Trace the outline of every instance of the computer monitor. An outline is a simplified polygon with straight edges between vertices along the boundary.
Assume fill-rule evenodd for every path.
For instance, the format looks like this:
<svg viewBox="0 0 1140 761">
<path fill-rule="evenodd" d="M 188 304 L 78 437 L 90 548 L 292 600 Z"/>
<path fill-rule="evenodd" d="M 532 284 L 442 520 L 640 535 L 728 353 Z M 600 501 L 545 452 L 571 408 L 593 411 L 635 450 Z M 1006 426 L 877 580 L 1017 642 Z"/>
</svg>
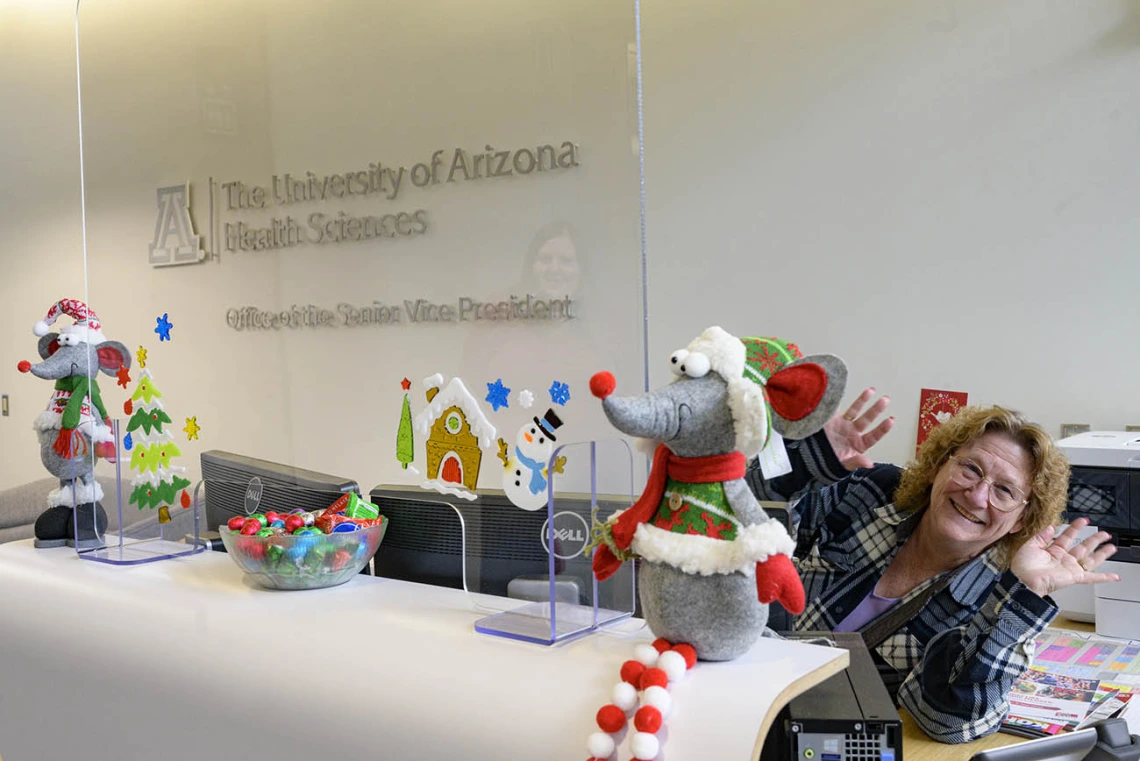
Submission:
<svg viewBox="0 0 1140 761">
<path fill-rule="evenodd" d="M 205 492 L 207 530 L 215 531 L 232 517 L 247 514 L 247 497 L 257 497 L 249 503 L 262 513 L 268 511 L 289 512 L 298 508 L 308 511 L 324 509 L 334 502 L 341 494 L 360 491 L 357 482 L 348 479 L 218 450 L 201 453 L 201 468 Z"/>
<path fill-rule="evenodd" d="M 369 498 L 391 522 L 374 563 L 375 575 L 454 588 L 464 588 L 464 543 L 466 539 L 467 590 L 502 597 L 546 600 L 549 596 L 549 561 L 546 549 L 546 509 L 528 511 L 515 506 L 501 490 L 479 490 L 475 501 L 452 498 L 414 486 L 382 485 L 371 490 Z M 591 505 L 589 494 L 557 494 L 554 555 L 557 599 L 589 605 L 592 591 L 589 555 L 584 550 L 589 537 Z M 598 606 L 616 610 L 634 610 L 634 602 L 628 566 L 620 577 L 599 587 Z M 599 516 L 629 507 L 630 498 L 598 495 Z"/>
</svg>

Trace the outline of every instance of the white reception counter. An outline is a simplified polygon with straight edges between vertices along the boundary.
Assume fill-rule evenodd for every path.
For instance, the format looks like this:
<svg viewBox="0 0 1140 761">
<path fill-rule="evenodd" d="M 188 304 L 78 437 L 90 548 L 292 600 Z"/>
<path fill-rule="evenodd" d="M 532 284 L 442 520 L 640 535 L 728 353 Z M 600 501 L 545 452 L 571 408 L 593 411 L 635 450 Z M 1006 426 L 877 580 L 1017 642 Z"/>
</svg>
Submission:
<svg viewBox="0 0 1140 761">
<path fill-rule="evenodd" d="M 584 759 L 596 711 L 607 702 L 622 662 L 632 657 L 633 645 L 653 639 L 639 621 L 624 623 L 624 633 L 599 634 L 551 648 L 477 634 L 472 623 L 481 615 L 463 592 L 366 576 L 332 589 L 294 592 L 266 591 L 251 585 L 226 555 L 212 553 L 124 568 L 80 559 L 69 549 L 38 550 L 21 541 L 0 546 L 0 755 L 4 761 L 202 759 L 431 759 Z M 790 697 L 847 666 L 847 651 L 765 639 L 743 658 L 727 664 L 701 663 L 672 689 L 675 707 L 663 739 L 663 759 L 756 759 L 768 721 Z"/>
</svg>

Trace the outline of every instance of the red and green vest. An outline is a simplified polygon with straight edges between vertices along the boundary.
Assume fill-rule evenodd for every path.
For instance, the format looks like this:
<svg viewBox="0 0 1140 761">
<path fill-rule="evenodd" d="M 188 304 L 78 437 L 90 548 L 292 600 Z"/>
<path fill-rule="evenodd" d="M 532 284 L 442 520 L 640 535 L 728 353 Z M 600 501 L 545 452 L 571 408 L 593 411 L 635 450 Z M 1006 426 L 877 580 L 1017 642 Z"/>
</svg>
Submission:
<svg viewBox="0 0 1140 761">
<path fill-rule="evenodd" d="M 704 483 L 686 483 L 667 477 L 664 494 L 650 523 L 657 528 L 675 533 L 703 536 L 730 541 L 736 540 L 739 527 L 739 522 L 728 502 L 722 482 Z"/>
</svg>

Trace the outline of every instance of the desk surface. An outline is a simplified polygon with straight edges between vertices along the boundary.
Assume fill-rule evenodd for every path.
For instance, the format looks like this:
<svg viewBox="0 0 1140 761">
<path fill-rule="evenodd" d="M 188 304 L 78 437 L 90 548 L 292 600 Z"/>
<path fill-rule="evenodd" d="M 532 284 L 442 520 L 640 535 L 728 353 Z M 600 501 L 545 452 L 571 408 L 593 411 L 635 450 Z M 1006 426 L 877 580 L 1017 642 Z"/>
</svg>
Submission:
<svg viewBox="0 0 1140 761">
<path fill-rule="evenodd" d="M 466 759 L 545 758 L 583 761 L 596 710 L 607 702 L 621 665 L 650 634 L 636 621 L 623 632 L 595 635 L 552 648 L 476 634 L 472 623 L 484 613 L 461 591 L 362 576 L 332 589 L 295 592 L 266 591 L 249 584 L 227 555 L 212 552 L 135 567 L 118 567 L 82 560 L 68 549 L 34 550 L 28 542 L 0 545 L 0 751 L 4 759 L 237 759 Z M 763 719 L 795 694 L 847 666 L 847 651 L 776 640 L 762 640 L 745 656 L 728 664 L 702 663 L 671 690 L 675 703 L 663 749 L 673 761 L 704 758 L 745 759 L 758 757 Z M 629 758 L 627 739 L 619 757 Z"/>
<path fill-rule="evenodd" d="M 923 733 L 905 710 L 900 710 L 904 731 L 904 752 L 903 756 L 906 761 L 968 761 L 972 755 L 982 750 L 1014 744 L 1025 739 L 1017 736 L 998 732 L 970 743 L 952 745 L 936 742 Z M 1093 625 L 1075 621 L 1059 616 L 1053 623 L 1054 627 L 1087 632 L 1094 632 Z"/>
</svg>

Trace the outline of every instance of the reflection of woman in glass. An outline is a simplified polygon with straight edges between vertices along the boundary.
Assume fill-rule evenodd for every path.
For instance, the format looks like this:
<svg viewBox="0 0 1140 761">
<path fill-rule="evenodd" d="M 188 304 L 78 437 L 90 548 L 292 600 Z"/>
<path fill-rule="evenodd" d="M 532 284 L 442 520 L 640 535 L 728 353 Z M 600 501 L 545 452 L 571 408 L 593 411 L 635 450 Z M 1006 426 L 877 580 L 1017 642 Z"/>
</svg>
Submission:
<svg viewBox="0 0 1140 761">
<path fill-rule="evenodd" d="M 530 242 L 524 263 L 521 283 L 525 292 L 519 295 L 524 297 L 527 292 L 544 299 L 575 298 L 582 278 L 582 266 L 575 235 L 567 222 L 552 222 L 539 229 Z"/>
<path fill-rule="evenodd" d="M 524 255 L 519 278 L 498 299 L 498 303 L 510 303 L 510 317 L 472 321 L 472 331 L 465 353 L 465 359 L 491 359 L 502 361 L 531 363 L 537 357 L 545 357 L 551 349 L 564 356 L 567 349 L 586 350 L 590 348 L 582 344 L 584 324 L 579 302 L 585 274 L 584 260 L 577 235 L 569 223 L 561 221 L 544 224 L 533 235 Z"/>
<path fill-rule="evenodd" d="M 590 310 L 597 300 L 591 301 L 584 256 L 578 231 L 567 221 L 553 221 L 535 230 L 523 255 L 518 279 L 493 299 L 497 302 L 507 301 L 513 306 L 510 318 L 472 321 L 464 350 L 462 372 L 476 396 L 482 398 L 485 385 L 498 379 L 511 390 L 508 407 L 487 411 L 504 439 L 511 442 L 519 426 L 529 423 L 536 415 L 541 419 L 545 410 L 551 407 L 567 425 L 558 437 L 560 444 L 588 438 L 591 431 L 606 431 L 600 405 L 592 404 L 587 390 L 589 378 L 600 369 L 614 366 L 615 357 L 592 330 L 603 316 Z M 533 409 L 523 408 L 519 394 L 526 389 L 534 397 Z M 568 389 L 569 399 L 557 398 L 552 392 L 555 382 Z M 514 304 L 523 306 L 522 316 L 514 310 Z"/>
</svg>

